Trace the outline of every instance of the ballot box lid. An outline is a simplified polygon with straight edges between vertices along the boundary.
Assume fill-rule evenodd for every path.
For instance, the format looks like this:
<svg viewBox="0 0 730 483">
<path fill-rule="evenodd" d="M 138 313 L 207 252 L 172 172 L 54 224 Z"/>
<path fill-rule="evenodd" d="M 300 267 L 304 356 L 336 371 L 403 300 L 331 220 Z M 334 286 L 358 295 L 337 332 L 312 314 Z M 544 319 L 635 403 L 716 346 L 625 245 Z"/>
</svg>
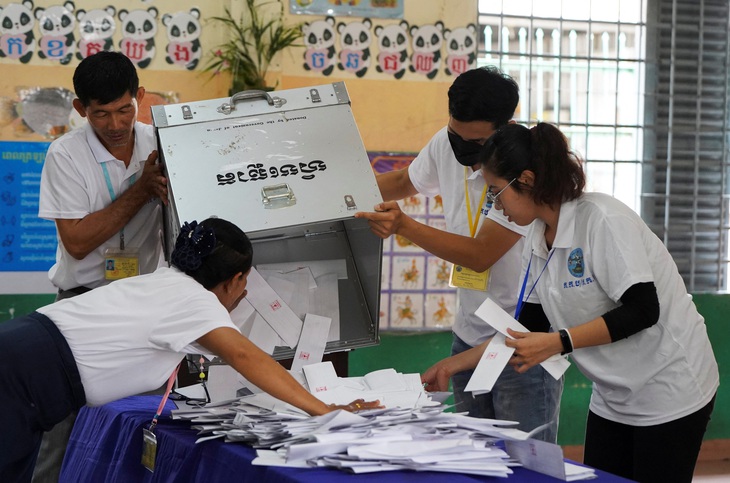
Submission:
<svg viewBox="0 0 730 483">
<path fill-rule="evenodd" d="M 248 233 L 280 227 L 349 218 L 357 211 L 370 210 L 382 199 L 353 115 L 344 82 L 272 92 L 248 91 L 225 98 L 153 107 L 153 120 L 157 130 L 161 153 L 169 178 L 170 194 L 178 212 L 186 219 L 202 219 L 212 214 L 232 221 Z"/>
<path fill-rule="evenodd" d="M 317 266 L 324 262 L 333 262 L 342 267 L 335 282 L 339 300 L 315 300 L 311 305 L 331 309 L 328 313 L 313 313 L 332 318 L 334 328 L 327 343 L 326 353 L 335 352 L 377 344 L 378 335 L 382 249 L 383 241 L 370 231 L 366 220 L 353 218 L 356 211 L 370 211 L 382 198 L 354 118 L 344 82 L 279 91 L 245 91 L 226 98 L 153 106 L 152 115 L 158 139 L 159 156 L 168 179 L 168 204 L 165 208 L 165 251 L 168 259 L 182 223 L 214 216 L 233 222 L 248 234 L 254 244 L 254 266 L 275 266 L 305 262 Z M 293 346 L 279 346 L 273 355 L 279 359 L 293 357 Z"/>
</svg>

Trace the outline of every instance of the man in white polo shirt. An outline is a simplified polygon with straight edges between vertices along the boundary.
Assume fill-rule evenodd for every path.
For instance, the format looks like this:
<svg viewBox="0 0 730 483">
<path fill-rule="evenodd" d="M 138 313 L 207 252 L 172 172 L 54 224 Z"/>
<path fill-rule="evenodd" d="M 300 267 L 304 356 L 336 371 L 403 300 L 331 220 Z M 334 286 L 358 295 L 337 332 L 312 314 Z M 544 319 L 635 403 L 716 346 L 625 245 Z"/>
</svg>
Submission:
<svg viewBox="0 0 730 483">
<path fill-rule="evenodd" d="M 518 299 L 521 256 L 526 228 L 509 221 L 500 210 L 491 206 L 499 194 L 490 192 L 480 171 L 483 147 L 497 130 L 511 120 L 519 100 L 519 89 L 514 80 L 494 67 L 482 67 L 465 72 L 456 78 L 449 90 L 449 124 L 436 133 L 407 168 L 378 175 L 377 181 L 385 202 L 377 206 L 375 213 L 357 213 L 357 217 L 368 218 L 373 232 L 384 238 L 397 233 L 431 253 L 454 264 L 450 283 L 457 288 L 458 306 L 453 331 L 452 357 L 440 361 L 421 376 L 429 390 L 446 390 L 451 377 L 457 411 L 468 411 L 470 416 L 518 421 L 520 430 L 528 431 L 546 425 L 533 437 L 555 443 L 557 439 L 557 422 L 563 381 L 554 379 L 539 365 L 522 375 L 509 366 L 505 368 L 490 393 L 474 397 L 464 390 L 473 372 L 461 363 L 460 354 L 492 337 L 497 331 L 473 313 L 488 297 L 510 314 L 514 314 Z M 394 201 L 417 194 L 442 197 L 447 232 L 416 221 L 404 214 Z M 546 324 L 529 330 L 547 332 L 550 326 Z"/>
<path fill-rule="evenodd" d="M 156 140 L 153 127 L 137 122 L 138 107 L 145 93 L 132 62 L 123 54 L 112 52 L 100 52 L 84 59 L 76 68 L 73 80 L 76 97 L 73 102 L 74 109 L 89 122 L 85 126 L 69 132 L 50 145 L 42 172 L 40 190 L 39 217 L 55 221 L 58 237 L 57 261 L 49 271 L 49 278 L 59 290 L 57 300 L 80 294 L 120 278 L 153 272 L 162 261 L 162 203 L 167 203 L 167 181 L 163 175 L 161 166 L 157 164 Z M 57 482 L 67 441 L 76 415 L 58 425 L 44 436 L 33 482 Z"/>
</svg>

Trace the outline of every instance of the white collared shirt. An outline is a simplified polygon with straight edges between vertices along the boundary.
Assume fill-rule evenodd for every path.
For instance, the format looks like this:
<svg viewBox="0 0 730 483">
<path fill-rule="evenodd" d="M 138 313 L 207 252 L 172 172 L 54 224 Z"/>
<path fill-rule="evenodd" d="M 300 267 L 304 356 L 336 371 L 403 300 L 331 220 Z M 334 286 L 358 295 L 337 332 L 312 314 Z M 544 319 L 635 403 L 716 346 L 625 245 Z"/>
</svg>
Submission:
<svg viewBox="0 0 730 483">
<path fill-rule="evenodd" d="M 81 219 L 110 205 L 112 200 L 101 164 L 106 164 L 116 198 L 129 188 L 132 176 L 140 178 L 147 156 L 157 147 L 153 126 L 136 122 L 135 127 L 135 142 L 133 155 L 128 168 L 121 160 L 116 160 L 100 142 L 89 124 L 70 132 L 50 144 L 42 171 L 38 217 L 46 219 Z M 119 248 L 120 236 L 116 234 L 80 261 L 76 260 L 65 250 L 59 236 L 55 263 L 49 272 L 50 281 L 59 288 L 65 290 L 80 286 L 94 288 L 107 283 L 104 277 L 104 253 L 107 248 Z M 162 261 L 162 209 L 159 200 L 150 200 L 124 227 L 125 247 L 138 248 L 140 256 L 140 274 L 151 273 Z"/>
<path fill-rule="evenodd" d="M 644 282 L 654 282 L 660 305 L 659 322 L 627 338 L 608 344 L 575 350 L 571 357 L 581 371 L 594 383 L 590 406 L 591 411 L 609 420 L 639 426 L 661 424 L 691 414 L 706 405 L 716 392 L 719 381 L 718 369 L 702 317 L 697 311 L 671 256 L 663 244 L 634 211 L 613 197 L 600 193 L 586 193 L 576 200 L 562 204 L 551 257 L 544 238 L 545 223 L 537 219 L 528 231 L 523 259 L 523 271 L 531 260 L 525 294 L 535 287 L 528 301 L 541 304 L 554 329 L 575 327 L 598 317 L 621 305 L 619 299 L 630 286 Z"/>
<path fill-rule="evenodd" d="M 230 328 L 238 331 L 226 309 L 212 292 L 206 289 L 191 277 L 173 267 L 161 267 L 154 273 L 120 280 L 84 294 L 41 307 L 37 310 L 52 320 L 66 339 L 76 362 L 88 405 L 97 406 L 124 397 L 149 391 L 160 387 L 167 379 L 186 353 L 209 353 L 195 341 L 216 328 Z"/>
</svg>

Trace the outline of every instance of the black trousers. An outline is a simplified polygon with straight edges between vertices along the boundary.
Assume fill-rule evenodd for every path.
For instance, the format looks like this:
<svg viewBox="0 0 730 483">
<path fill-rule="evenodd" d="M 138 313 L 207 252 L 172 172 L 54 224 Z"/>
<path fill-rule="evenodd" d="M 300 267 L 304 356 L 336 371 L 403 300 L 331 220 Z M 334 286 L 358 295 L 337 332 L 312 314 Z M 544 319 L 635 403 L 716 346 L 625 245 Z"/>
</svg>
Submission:
<svg viewBox="0 0 730 483">
<path fill-rule="evenodd" d="M 0 391 L 3 408 L 0 412 L 0 426 L 2 434 L 0 441 L 0 482 L 30 482 L 42 434 L 71 413 L 85 404 L 85 395 L 76 364 L 68 344 L 51 320 L 39 313 L 34 312 L 26 316 L 0 323 Z"/>
<path fill-rule="evenodd" d="M 714 406 L 715 396 L 705 407 L 685 417 L 659 425 L 649 426 L 632 426 L 607 420 L 589 411 L 587 422 L 584 455 L 584 463 L 607 472 L 643 483 L 691 483 L 696 462 L 702 442 Z"/>
</svg>

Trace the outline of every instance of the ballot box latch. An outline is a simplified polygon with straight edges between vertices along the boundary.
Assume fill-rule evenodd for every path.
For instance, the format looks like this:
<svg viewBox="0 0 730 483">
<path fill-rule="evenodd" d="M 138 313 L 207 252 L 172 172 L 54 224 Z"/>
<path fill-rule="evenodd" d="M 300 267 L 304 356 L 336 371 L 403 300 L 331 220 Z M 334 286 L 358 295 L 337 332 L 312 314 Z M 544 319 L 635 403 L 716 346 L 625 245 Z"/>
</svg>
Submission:
<svg viewBox="0 0 730 483">
<path fill-rule="evenodd" d="M 277 209 L 292 206 L 296 204 L 296 198 L 291 188 L 288 184 L 285 183 L 263 187 L 261 191 L 263 207 L 267 209 Z"/>
</svg>

